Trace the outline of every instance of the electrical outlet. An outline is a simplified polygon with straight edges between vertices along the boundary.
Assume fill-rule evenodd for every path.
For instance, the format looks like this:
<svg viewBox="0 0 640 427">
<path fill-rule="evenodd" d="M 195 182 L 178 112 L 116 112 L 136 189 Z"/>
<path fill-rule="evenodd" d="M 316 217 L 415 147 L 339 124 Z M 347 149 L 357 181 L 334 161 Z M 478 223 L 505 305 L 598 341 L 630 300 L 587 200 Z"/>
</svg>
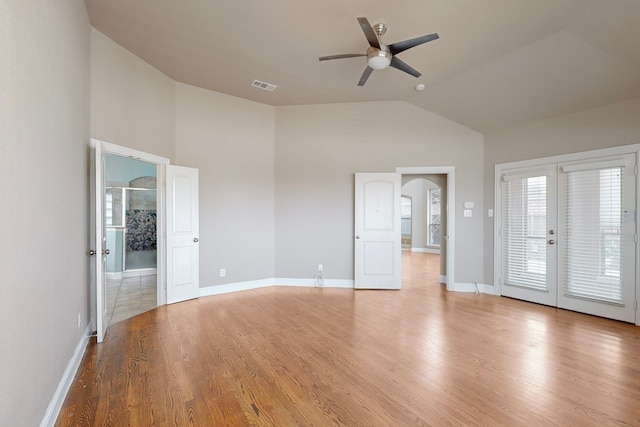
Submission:
<svg viewBox="0 0 640 427">
<path fill-rule="evenodd" d="M 81 314 L 82 313 L 78 312 L 77 321 L 77 327 L 80 328 L 81 326 Z"/>
<path fill-rule="evenodd" d="M 219 276 L 221 277 L 225 277 L 226 275 L 226 269 L 222 268 L 221 270 L 220 268 Z"/>
<path fill-rule="evenodd" d="M 318 271 L 322 272 L 323 270 L 323 266 L 324 265 L 320 264 L 318 266 Z"/>
</svg>

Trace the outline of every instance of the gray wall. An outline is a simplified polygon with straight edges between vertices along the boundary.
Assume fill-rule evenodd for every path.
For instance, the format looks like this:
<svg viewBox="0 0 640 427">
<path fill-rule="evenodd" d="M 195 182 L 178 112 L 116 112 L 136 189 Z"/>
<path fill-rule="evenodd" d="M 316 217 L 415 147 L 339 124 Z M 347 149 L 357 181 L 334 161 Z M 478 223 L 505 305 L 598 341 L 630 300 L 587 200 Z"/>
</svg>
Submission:
<svg viewBox="0 0 640 427">
<path fill-rule="evenodd" d="M 484 191 L 485 207 L 492 208 L 494 203 L 494 186 L 495 164 L 538 158 L 630 144 L 640 143 L 640 98 L 630 101 L 585 111 L 487 135 L 485 139 L 485 170 Z M 493 218 L 488 218 L 485 211 L 484 261 L 485 265 L 484 283 L 493 284 L 493 237 L 494 227 Z"/>
<path fill-rule="evenodd" d="M 88 275 L 88 213 L 89 65 L 89 46 L 90 26 L 83 2 L 74 0 L 0 0 L 0 199 L 3 207 L 0 211 L 0 270 L 2 274 L 2 296 L 0 300 L 0 425 L 14 427 L 39 425 L 67 365 L 88 324 L 89 314 Z M 81 325 L 77 325 L 78 312 L 81 316 Z"/>
<path fill-rule="evenodd" d="M 483 277 L 483 263 L 481 255 L 483 246 L 483 221 L 480 215 L 469 218 L 462 218 L 462 201 L 467 200 L 475 201 L 479 211 L 482 211 L 483 147 L 483 135 L 404 102 L 400 101 L 281 107 L 276 109 L 275 193 L 276 278 L 313 278 L 319 263 L 323 263 L 325 279 L 353 279 L 353 205 L 355 172 L 393 172 L 396 167 L 441 166 L 455 166 L 456 170 L 456 255 L 456 282 L 480 282 Z"/>
<path fill-rule="evenodd" d="M 274 107 L 261 104 L 183 84 L 176 83 L 176 138 L 175 159 L 177 164 L 199 168 L 200 172 L 200 277 L 201 287 L 269 278 L 274 276 Z M 218 277 L 221 268 L 226 269 L 226 277 Z"/>
<path fill-rule="evenodd" d="M 175 107 L 175 84 L 173 80 L 98 31 L 91 28 L 91 137 L 112 143 L 168 158 L 173 160 L 175 129 L 174 119 Z"/>
</svg>

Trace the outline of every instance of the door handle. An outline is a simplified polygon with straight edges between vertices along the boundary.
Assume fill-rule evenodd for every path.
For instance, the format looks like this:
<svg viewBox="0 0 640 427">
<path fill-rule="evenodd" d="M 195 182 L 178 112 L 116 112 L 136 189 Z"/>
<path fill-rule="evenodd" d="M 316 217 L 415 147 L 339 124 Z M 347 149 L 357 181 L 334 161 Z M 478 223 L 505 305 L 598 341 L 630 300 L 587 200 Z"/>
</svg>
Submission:
<svg viewBox="0 0 640 427">
<path fill-rule="evenodd" d="M 103 250 L 102 251 L 102 255 L 108 255 L 110 254 L 110 250 L 109 249 L 105 249 Z"/>
<path fill-rule="evenodd" d="M 197 237 L 193 239 L 193 242 L 197 242 L 195 243 L 199 242 L 199 240 Z"/>
<path fill-rule="evenodd" d="M 356 239 L 360 239 L 360 236 L 356 235 L 355 238 Z"/>
<path fill-rule="evenodd" d="M 548 244 L 552 245 L 556 243 L 555 242 L 554 240 L 548 240 Z"/>
<path fill-rule="evenodd" d="M 89 256 L 93 256 L 96 255 L 97 252 L 96 251 L 92 249 L 93 250 L 89 250 L 88 253 Z"/>
</svg>

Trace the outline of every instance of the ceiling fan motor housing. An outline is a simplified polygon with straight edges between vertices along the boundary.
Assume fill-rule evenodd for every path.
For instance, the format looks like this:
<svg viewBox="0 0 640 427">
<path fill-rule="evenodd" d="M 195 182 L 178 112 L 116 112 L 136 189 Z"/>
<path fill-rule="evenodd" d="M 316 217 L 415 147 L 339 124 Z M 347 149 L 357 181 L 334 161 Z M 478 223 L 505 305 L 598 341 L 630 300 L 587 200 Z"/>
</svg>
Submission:
<svg viewBox="0 0 640 427">
<path fill-rule="evenodd" d="M 367 60 L 368 66 L 376 70 L 380 70 L 386 68 L 390 65 L 392 59 L 392 55 L 387 46 L 380 44 L 380 49 L 375 48 L 370 46 L 367 50 Z"/>
</svg>

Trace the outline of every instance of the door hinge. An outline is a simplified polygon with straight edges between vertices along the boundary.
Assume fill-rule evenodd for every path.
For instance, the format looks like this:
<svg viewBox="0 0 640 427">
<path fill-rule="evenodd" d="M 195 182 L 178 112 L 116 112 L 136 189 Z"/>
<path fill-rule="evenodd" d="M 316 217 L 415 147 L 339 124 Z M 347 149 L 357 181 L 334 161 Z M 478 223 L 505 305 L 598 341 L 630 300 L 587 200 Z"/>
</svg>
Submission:
<svg viewBox="0 0 640 427">
<path fill-rule="evenodd" d="M 634 235 L 634 242 L 637 243 L 638 243 L 638 235 L 636 232 Z"/>
</svg>

